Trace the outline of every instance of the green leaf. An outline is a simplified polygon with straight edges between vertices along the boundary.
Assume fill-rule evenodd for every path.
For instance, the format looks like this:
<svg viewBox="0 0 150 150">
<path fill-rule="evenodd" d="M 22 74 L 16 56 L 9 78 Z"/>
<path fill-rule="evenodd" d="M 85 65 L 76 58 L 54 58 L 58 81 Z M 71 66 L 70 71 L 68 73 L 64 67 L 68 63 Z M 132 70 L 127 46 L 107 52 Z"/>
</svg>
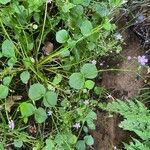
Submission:
<svg viewBox="0 0 150 150">
<path fill-rule="evenodd" d="M 93 121 L 94 120 L 87 120 L 87 125 L 89 129 L 94 130 L 96 129 L 95 124 Z"/>
<path fill-rule="evenodd" d="M 4 57 L 3 56 L 2 52 L 0 52 L 0 58 Z"/>
<path fill-rule="evenodd" d="M 80 49 L 74 48 L 73 53 L 75 57 L 76 62 L 79 62 L 80 60 L 81 55 L 79 54 L 81 54 L 79 50 Z"/>
<path fill-rule="evenodd" d="M 23 145 L 23 141 L 18 139 L 19 140 L 14 140 L 14 146 L 17 148 L 21 148 Z"/>
<path fill-rule="evenodd" d="M 95 130 L 94 118 L 95 119 L 97 119 L 97 116 L 95 112 L 94 111 L 90 111 L 85 118 L 85 122 L 86 121 L 89 128 L 89 129 L 94 130 Z"/>
<path fill-rule="evenodd" d="M 108 31 L 112 31 L 113 30 L 112 25 L 109 20 L 110 19 L 105 19 L 104 23 L 103 24 L 103 28 Z"/>
<path fill-rule="evenodd" d="M 24 65 L 26 68 L 30 68 L 31 67 L 33 63 L 29 57 L 27 58 L 24 57 L 23 60 Z"/>
<path fill-rule="evenodd" d="M 65 107 L 69 107 L 70 106 L 70 102 L 66 99 L 65 98 L 62 102 L 61 100 L 61 106 Z"/>
<path fill-rule="evenodd" d="M 84 76 L 80 73 L 73 73 L 69 78 L 69 84 L 72 88 L 77 89 L 82 89 L 84 85 L 85 80 Z"/>
<path fill-rule="evenodd" d="M 85 83 L 85 87 L 90 90 L 93 89 L 93 88 L 95 84 L 96 83 L 91 80 L 87 80 Z"/>
<path fill-rule="evenodd" d="M 109 0 L 110 5 L 113 7 L 118 7 L 122 4 L 122 0 Z"/>
<path fill-rule="evenodd" d="M 77 150 L 86 150 L 86 148 L 85 141 L 81 140 L 79 140 L 76 145 Z"/>
<path fill-rule="evenodd" d="M 44 150 L 52 150 L 53 149 L 55 145 L 54 146 L 54 141 L 50 139 L 46 139 L 46 145 Z"/>
<path fill-rule="evenodd" d="M 5 99 L 8 95 L 9 90 L 7 86 L 1 84 L 0 87 L 0 99 Z"/>
<path fill-rule="evenodd" d="M 95 94 L 100 95 L 100 96 L 106 92 L 104 88 L 103 87 L 99 87 L 97 85 L 94 89 Z"/>
<path fill-rule="evenodd" d="M 84 76 L 86 78 L 92 79 L 96 77 L 98 74 L 98 72 L 96 66 L 94 64 L 86 63 L 88 64 L 84 64 L 80 71 L 81 71 L 81 72 Z"/>
<path fill-rule="evenodd" d="M 54 79 L 53 82 L 54 85 L 58 85 L 62 80 L 62 75 L 61 74 L 57 74 Z"/>
<path fill-rule="evenodd" d="M 35 111 L 35 119 L 37 122 L 38 123 L 42 123 L 47 119 L 47 115 L 44 109 L 40 107 Z"/>
<path fill-rule="evenodd" d="M 75 135 L 71 134 L 69 134 L 68 139 L 68 143 L 72 144 L 76 144 L 77 140 L 77 137 Z"/>
<path fill-rule="evenodd" d="M 85 125 L 83 128 L 83 130 L 86 134 L 90 131 L 89 130 Z"/>
<path fill-rule="evenodd" d="M 73 0 L 73 3 L 79 5 L 77 4 L 81 4 L 85 1 L 83 0 Z"/>
<path fill-rule="evenodd" d="M 3 143 L 0 143 L 0 150 L 4 150 L 4 146 Z"/>
<path fill-rule="evenodd" d="M 3 85 L 8 86 L 9 86 L 10 82 L 11 84 L 12 77 L 10 76 L 6 76 L 8 77 L 4 77 L 3 80 Z"/>
<path fill-rule="evenodd" d="M 20 104 L 20 109 L 22 117 L 26 118 L 32 115 L 33 115 L 33 114 L 35 110 L 34 106 L 30 103 L 29 103 L 24 102 Z"/>
<path fill-rule="evenodd" d="M 77 6 L 73 8 L 72 7 L 71 12 L 78 17 L 83 15 L 84 11 L 84 10 L 83 6 L 79 5 L 75 5 Z"/>
<path fill-rule="evenodd" d="M 97 3 L 94 5 L 94 8 L 96 12 L 97 13 L 102 17 L 108 16 L 109 15 L 109 11 L 107 7 L 106 3 L 99 3 L 101 4 Z"/>
<path fill-rule="evenodd" d="M 85 143 L 88 145 L 93 145 L 94 144 L 94 140 L 92 136 L 90 135 L 88 135 L 84 137 Z"/>
<path fill-rule="evenodd" d="M 72 9 L 74 6 L 75 8 L 75 5 L 69 2 L 65 2 L 63 6 L 62 7 L 62 11 L 66 13 L 71 11 L 69 10 Z"/>
<path fill-rule="evenodd" d="M 33 17 L 35 22 L 39 24 L 40 20 L 40 14 L 38 13 L 34 13 Z"/>
<path fill-rule="evenodd" d="M 91 120 L 96 119 L 97 119 L 97 115 L 94 111 L 90 111 L 86 117 L 88 119 L 93 119 Z"/>
<path fill-rule="evenodd" d="M 25 84 L 27 84 L 29 79 L 30 79 L 30 73 L 27 71 L 25 71 L 21 73 L 20 76 L 21 81 Z"/>
<path fill-rule="evenodd" d="M 84 0 L 83 4 L 81 5 L 85 6 L 88 6 L 90 4 L 91 0 Z"/>
<path fill-rule="evenodd" d="M 91 34 L 93 28 L 91 22 L 87 20 L 85 22 L 84 20 L 80 28 L 82 34 L 84 35 Z"/>
<path fill-rule="evenodd" d="M 65 57 L 70 56 L 70 51 L 67 49 L 65 49 L 60 52 L 60 57 L 64 58 Z"/>
<path fill-rule="evenodd" d="M 12 68 L 15 64 L 17 61 L 18 60 L 14 57 L 13 57 L 9 59 L 7 63 L 9 67 L 11 67 Z"/>
<path fill-rule="evenodd" d="M 45 87 L 39 83 L 36 83 L 30 86 L 28 95 L 30 99 L 35 101 L 40 99 L 45 95 L 46 91 Z"/>
<path fill-rule="evenodd" d="M 29 6 L 28 5 L 29 11 L 29 13 L 34 12 L 32 11 L 37 12 L 38 12 L 40 7 L 44 4 L 45 0 L 39 0 L 41 1 L 37 0 L 31 0 L 33 1 L 29 0 L 25 0 L 28 2 Z"/>
<path fill-rule="evenodd" d="M 2 44 L 2 53 L 5 57 L 12 58 L 10 57 L 15 57 L 14 44 L 11 42 L 13 41 L 11 41 L 7 39 L 8 40 L 5 40 Z"/>
<path fill-rule="evenodd" d="M 10 2 L 12 0 L 0 0 L 0 3 L 5 5 L 6 4 Z"/>
<path fill-rule="evenodd" d="M 46 107 L 54 107 L 57 103 L 57 94 L 56 93 L 52 91 L 48 91 L 45 95 L 43 101 L 43 102 Z"/>
<path fill-rule="evenodd" d="M 68 31 L 67 31 L 63 29 L 59 31 L 56 33 L 56 41 L 60 43 L 64 43 L 67 42 L 67 41 L 69 37 Z"/>
</svg>

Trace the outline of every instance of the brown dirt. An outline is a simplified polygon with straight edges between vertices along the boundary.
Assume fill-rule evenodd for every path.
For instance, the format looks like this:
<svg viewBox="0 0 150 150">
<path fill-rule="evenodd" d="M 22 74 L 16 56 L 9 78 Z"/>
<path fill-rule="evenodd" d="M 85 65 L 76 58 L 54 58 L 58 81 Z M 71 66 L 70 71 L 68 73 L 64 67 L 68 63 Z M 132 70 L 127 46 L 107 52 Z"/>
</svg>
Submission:
<svg viewBox="0 0 150 150">
<path fill-rule="evenodd" d="M 123 46 L 123 51 L 121 55 L 124 57 L 123 61 L 119 64 L 120 68 L 118 69 L 123 70 L 116 73 L 111 72 L 107 72 L 103 73 L 102 78 L 102 86 L 104 86 L 107 90 L 111 89 L 112 93 L 111 94 L 117 98 L 123 99 L 130 98 L 134 97 L 138 95 L 139 91 L 142 87 L 144 82 L 143 81 L 143 77 L 144 73 L 143 71 L 138 74 L 140 74 L 140 78 L 138 80 L 137 75 L 138 66 L 137 63 L 127 59 L 128 56 L 135 57 L 136 57 L 141 54 L 141 51 L 140 44 L 139 40 L 134 33 L 129 30 L 124 33 L 123 33 L 126 45 Z M 96 127 L 96 131 L 92 133 L 94 137 L 95 141 L 94 150 L 113 150 L 117 148 L 118 149 L 122 143 L 123 142 L 127 142 L 130 138 L 129 139 L 130 135 L 129 132 L 126 132 L 122 130 L 118 127 L 118 125 L 120 121 L 121 120 L 119 116 L 115 115 L 115 116 L 110 118 L 107 112 L 101 112 L 97 110 L 98 120 L 97 118 Z M 131 70 L 129 71 L 122 71 L 124 70 Z"/>
</svg>

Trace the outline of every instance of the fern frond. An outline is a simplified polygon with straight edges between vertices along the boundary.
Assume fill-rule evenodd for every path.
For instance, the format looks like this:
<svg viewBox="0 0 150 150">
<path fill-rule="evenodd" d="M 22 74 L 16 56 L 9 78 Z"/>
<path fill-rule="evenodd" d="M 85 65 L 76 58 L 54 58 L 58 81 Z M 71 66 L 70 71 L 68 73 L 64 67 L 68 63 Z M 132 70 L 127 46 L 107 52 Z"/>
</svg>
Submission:
<svg viewBox="0 0 150 150">
<path fill-rule="evenodd" d="M 150 116 L 150 110 L 148 110 L 147 106 L 146 108 L 144 104 L 136 100 L 134 101 L 125 101 L 117 100 L 115 101 L 114 101 L 108 104 L 106 108 L 106 110 L 113 112 L 115 112 L 121 114 L 123 116 L 125 117 L 123 118 L 142 118 L 139 116 Z"/>
<path fill-rule="evenodd" d="M 136 139 L 133 139 L 133 142 L 130 142 L 130 145 L 126 144 L 123 145 L 125 145 L 125 149 L 128 150 L 150 150 L 150 148 L 146 145 L 142 143 Z"/>
<path fill-rule="evenodd" d="M 145 121 L 146 122 L 142 121 L 141 122 L 142 118 L 139 120 L 138 121 L 136 117 L 134 120 L 130 119 L 126 119 L 119 124 L 119 127 L 123 128 L 125 130 L 132 131 L 136 133 L 141 139 L 146 140 L 150 140 L 150 123 L 148 123 Z M 149 119 L 150 121 L 150 116 Z"/>
<path fill-rule="evenodd" d="M 126 130 L 134 132 L 140 137 L 143 142 L 149 142 L 150 140 L 150 111 L 144 104 L 137 100 L 133 101 L 125 101 L 117 100 L 110 103 L 106 106 L 105 110 L 121 114 L 124 118 L 124 119 L 119 125 L 119 127 L 123 128 L 123 130 Z M 128 150 L 150 150 L 150 146 L 149 146 L 146 144 L 144 144 L 139 141 L 135 139 L 130 144 L 130 145 L 125 144 L 125 148 Z"/>
</svg>

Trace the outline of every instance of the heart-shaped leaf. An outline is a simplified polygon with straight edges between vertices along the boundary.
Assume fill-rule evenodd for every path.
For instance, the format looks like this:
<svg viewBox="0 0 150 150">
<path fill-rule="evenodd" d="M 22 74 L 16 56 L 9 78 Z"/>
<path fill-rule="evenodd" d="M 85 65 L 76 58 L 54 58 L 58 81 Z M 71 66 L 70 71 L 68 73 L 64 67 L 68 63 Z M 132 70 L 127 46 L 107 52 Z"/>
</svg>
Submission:
<svg viewBox="0 0 150 150">
<path fill-rule="evenodd" d="M 30 86 L 28 95 L 30 99 L 35 101 L 40 99 L 45 95 L 46 91 L 45 87 L 39 83 L 36 83 Z"/>
<path fill-rule="evenodd" d="M 69 84 L 72 88 L 77 89 L 82 89 L 84 85 L 85 80 L 84 76 L 80 73 L 73 73 L 69 78 Z"/>
</svg>

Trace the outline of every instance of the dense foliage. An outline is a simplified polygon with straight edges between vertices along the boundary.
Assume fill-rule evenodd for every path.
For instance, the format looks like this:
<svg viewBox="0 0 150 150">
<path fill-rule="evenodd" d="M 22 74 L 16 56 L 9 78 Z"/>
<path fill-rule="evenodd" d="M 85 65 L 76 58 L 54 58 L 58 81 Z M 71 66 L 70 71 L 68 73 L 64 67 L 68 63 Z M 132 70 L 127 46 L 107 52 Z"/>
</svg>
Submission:
<svg viewBox="0 0 150 150">
<path fill-rule="evenodd" d="M 13 146 L 20 148 L 22 147 L 31 148 L 35 150 L 43 148 L 48 150 L 53 149 L 74 149 L 75 147 L 80 150 L 85 149 L 86 145 L 92 145 L 94 142 L 92 136 L 89 134 L 88 129 L 95 129 L 94 120 L 97 116 L 93 110 L 97 102 L 91 99 L 89 91 L 93 90 L 95 84 L 94 79 L 98 74 L 97 68 L 93 60 L 99 56 L 106 55 L 111 51 L 119 52 L 121 49 L 114 37 L 116 26 L 110 22 L 114 13 L 121 4 L 120 0 L 97 1 L 85 0 L 72 0 L 68 1 L 60 0 L 53 1 L 37 0 L 0 0 L 0 14 L 1 50 L 0 54 L 1 58 L 1 69 L 0 76 L 2 81 L 0 87 L 1 111 L 0 113 L 1 119 L 0 133 L 1 147 Z M 101 88 L 95 87 L 101 91 Z M 81 137 L 82 130 L 84 132 Z"/>
<path fill-rule="evenodd" d="M 119 8 L 124 2 L 120 0 L 106 0 L 104 1 L 94 0 L 21 0 L 0 0 L 0 70 L 0 77 L 1 81 L 0 88 L 0 149 L 5 149 L 11 147 L 14 149 L 20 148 L 37 150 L 41 149 L 46 150 L 56 149 L 57 150 L 85 150 L 87 146 L 93 146 L 94 140 L 88 131 L 95 129 L 94 121 L 97 117 L 94 110 L 98 103 L 98 99 L 102 97 L 105 91 L 102 87 L 98 87 L 95 83 L 95 79 L 98 75 L 99 71 L 96 65 L 96 59 L 101 56 L 105 56 L 113 52 L 118 53 L 122 50 L 119 44 L 122 40 L 121 36 L 116 31 L 117 27 L 113 22 L 113 18 L 114 14 L 118 13 Z M 146 141 L 147 133 L 142 135 L 142 133 L 133 128 L 134 133 L 135 132 Z M 126 128 L 130 126 L 130 122 L 125 120 L 121 125 L 123 127 L 127 124 Z M 139 103 L 143 109 L 142 113 L 150 113 Z M 96 100 L 91 96 L 91 92 L 96 95 Z M 136 144 L 140 142 L 135 140 Z"/>
</svg>

